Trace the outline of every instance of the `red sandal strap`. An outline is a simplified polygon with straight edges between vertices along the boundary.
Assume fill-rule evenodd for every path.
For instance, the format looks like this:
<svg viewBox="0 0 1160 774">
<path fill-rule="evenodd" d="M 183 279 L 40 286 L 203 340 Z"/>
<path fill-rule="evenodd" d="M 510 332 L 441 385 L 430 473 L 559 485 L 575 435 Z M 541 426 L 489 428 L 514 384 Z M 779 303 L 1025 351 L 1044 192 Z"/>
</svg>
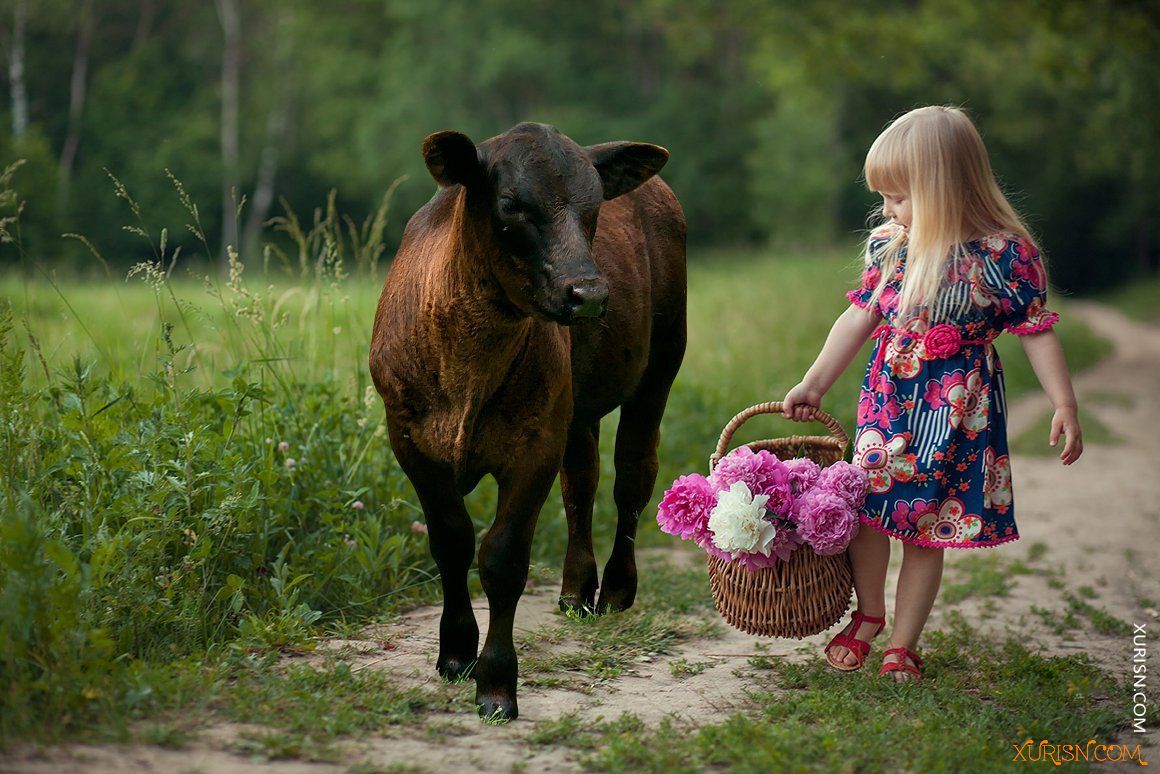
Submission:
<svg viewBox="0 0 1160 774">
<path fill-rule="evenodd" d="M 835 646 L 844 646 L 856 653 L 859 663 L 863 662 L 871 649 L 871 645 L 867 642 L 858 639 L 849 634 L 838 633 L 830 642 L 826 648 L 826 652 Z"/>
<path fill-rule="evenodd" d="M 893 671 L 902 671 L 911 674 L 917 678 L 921 678 L 921 673 L 917 668 L 909 664 L 902 662 L 890 662 L 882 665 L 879 672 L 880 676 L 885 675 Z"/>
<path fill-rule="evenodd" d="M 864 615 L 860 610 L 854 610 L 852 613 L 852 617 L 857 627 L 862 622 L 885 624 L 885 617 L 877 617 Z"/>
<path fill-rule="evenodd" d="M 922 659 L 914 652 L 903 646 L 897 646 L 899 647 L 889 648 L 883 651 L 883 657 L 895 653 L 902 654 L 912 660 L 916 666 L 921 667 L 922 663 Z M 900 658 L 900 661 L 895 663 L 903 663 Z"/>
</svg>

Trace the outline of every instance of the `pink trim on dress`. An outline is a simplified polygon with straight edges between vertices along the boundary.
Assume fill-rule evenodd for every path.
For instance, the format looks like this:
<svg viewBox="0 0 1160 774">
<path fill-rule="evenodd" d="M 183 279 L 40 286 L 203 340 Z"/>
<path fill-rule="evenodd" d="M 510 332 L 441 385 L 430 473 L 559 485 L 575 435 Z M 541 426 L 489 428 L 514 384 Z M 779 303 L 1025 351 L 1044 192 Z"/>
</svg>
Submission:
<svg viewBox="0 0 1160 774">
<path fill-rule="evenodd" d="M 1024 335 L 1042 332 L 1050 329 L 1059 321 L 1060 317 L 1059 313 L 1052 311 L 1046 311 L 1038 322 L 1026 327 L 1021 327 L 1027 324 L 1025 322 L 1015 326 L 1005 324 L 1004 326 L 1007 331 L 1015 335 Z"/>
<path fill-rule="evenodd" d="M 943 541 L 929 541 L 902 535 L 885 527 L 876 519 L 871 519 L 859 513 L 859 520 L 864 525 L 869 526 L 886 535 L 898 539 L 902 542 L 924 547 L 945 548 L 961 548 L 966 549 L 973 548 L 990 547 L 1020 539 L 1019 533 L 988 543 L 973 542 L 963 543 L 950 543 Z"/>
<path fill-rule="evenodd" d="M 846 296 L 851 303 L 863 309 L 868 309 L 869 307 L 868 303 L 864 301 L 860 298 L 861 290 L 852 290 L 846 293 Z"/>
</svg>

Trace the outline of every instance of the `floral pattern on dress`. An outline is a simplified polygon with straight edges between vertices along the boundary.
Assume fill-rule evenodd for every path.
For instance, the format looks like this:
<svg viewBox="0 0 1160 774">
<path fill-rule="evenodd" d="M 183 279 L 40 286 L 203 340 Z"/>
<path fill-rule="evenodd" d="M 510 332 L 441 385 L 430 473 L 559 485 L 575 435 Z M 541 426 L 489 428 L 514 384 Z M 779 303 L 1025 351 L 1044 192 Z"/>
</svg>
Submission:
<svg viewBox="0 0 1160 774">
<path fill-rule="evenodd" d="M 885 359 L 889 364 L 892 373 L 901 378 L 910 378 L 918 374 L 922 366 L 922 360 L 926 358 L 922 336 L 918 332 L 920 321 L 914 321 L 907 327 L 914 332 L 913 335 L 898 334 L 892 337 L 887 344 Z"/>
<path fill-rule="evenodd" d="M 1005 513 L 1012 500 L 1010 461 L 1009 455 L 997 456 L 993 448 L 988 448 L 984 456 L 984 507 L 993 508 L 1001 513 Z"/>
<path fill-rule="evenodd" d="M 870 490 L 874 492 L 885 492 L 890 490 L 896 481 L 905 482 L 911 480 L 915 471 L 915 455 L 907 452 L 907 437 L 903 435 L 894 435 L 887 439 L 881 432 L 874 428 L 867 428 L 860 433 L 856 442 L 854 456 L 854 464 L 858 465 L 866 470 L 870 481 Z"/>
<path fill-rule="evenodd" d="M 937 513 L 928 512 L 918 519 L 916 524 L 919 537 L 930 543 L 960 543 L 968 541 L 977 536 L 982 530 L 983 522 L 979 515 L 966 513 L 964 502 L 955 496 L 944 500 Z"/>
<path fill-rule="evenodd" d="M 871 485 L 861 517 L 862 523 L 910 543 L 947 548 L 993 546 L 1019 537 L 1014 518 L 1014 496 L 1007 437 L 1002 363 L 989 341 L 1006 331 L 1023 336 L 1052 328 L 1059 316 L 1046 303 L 1047 278 L 1037 248 L 1026 239 L 1010 234 L 994 234 L 965 244 L 957 261 L 948 256 L 947 283 L 936 300 L 908 321 L 898 320 L 897 301 L 905 271 L 905 244 L 873 310 L 891 329 L 876 340 L 860 393 L 854 463 L 867 470 Z M 871 233 L 860 287 L 846 294 L 852 303 L 867 309 L 883 272 L 882 252 L 895 233 L 888 226 Z M 933 326 L 953 326 L 958 335 L 941 329 L 938 349 L 925 351 L 924 336 Z"/>
<path fill-rule="evenodd" d="M 983 381 L 980 369 L 973 369 L 962 379 L 955 378 L 942 394 L 942 400 L 951 407 L 948 417 L 951 428 L 957 428 L 962 426 L 969 436 L 976 434 L 987 426 L 990 407 L 990 386 Z"/>
</svg>

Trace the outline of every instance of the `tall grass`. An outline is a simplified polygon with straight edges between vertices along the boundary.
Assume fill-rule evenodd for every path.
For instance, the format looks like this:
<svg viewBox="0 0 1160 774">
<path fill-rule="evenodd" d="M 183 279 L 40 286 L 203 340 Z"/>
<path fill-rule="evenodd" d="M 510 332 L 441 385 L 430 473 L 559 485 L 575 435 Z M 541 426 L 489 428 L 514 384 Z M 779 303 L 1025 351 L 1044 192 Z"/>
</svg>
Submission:
<svg viewBox="0 0 1160 774">
<path fill-rule="evenodd" d="M 171 685 L 163 665 L 299 646 L 321 626 L 353 625 L 438 596 L 438 583 L 424 537 L 411 530 L 421 511 L 387 444 L 381 404 L 370 385 L 365 363 L 377 293 L 386 205 L 363 225 L 344 220 L 330 202 L 305 226 L 289 212 L 274 224 L 290 238 L 291 251 L 267 250 L 258 273 L 232 252 L 227 276 L 187 277 L 164 229 L 152 238 L 138 202 L 117 182 L 138 233 L 155 256 L 121 279 L 86 284 L 45 273 L 0 279 L 0 283 L 0 558 L 0 735 L 42 732 L 45 718 L 63 719 L 64 730 L 114 712 L 144 712 Z M 781 398 L 810 364 L 858 274 L 855 248 L 780 256 L 758 251 L 691 256 L 688 351 L 662 426 L 660 490 L 679 473 L 703 469 L 721 428 L 735 412 L 752 403 Z M 599 552 L 607 552 L 616 518 L 610 491 L 616 413 L 605 420 L 595 536 Z M 566 526 L 558 491 L 541 513 L 534 549 L 536 561 L 559 565 L 566 543 Z M 843 375 L 825 405 L 850 430 L 863 363 Z M 1073 367 L 1098 358 L 1100 343 L 1074 323 L 1061 329 Z M 468 501 L 478 532 L 486 529 L 494 509 L 495 483 L 487 479 Z M 776 417 L 755 419 L 737 441 L 800 431 Z M 1005 358 L 1015 392 L 1034 380 L 1022 357 Z M 190 214 L 188 230 L 203 239 L 196 208 L 175 179 L 176 191 Z M 641 544 L 668 544 L 645 515 Z"/>
</svg>

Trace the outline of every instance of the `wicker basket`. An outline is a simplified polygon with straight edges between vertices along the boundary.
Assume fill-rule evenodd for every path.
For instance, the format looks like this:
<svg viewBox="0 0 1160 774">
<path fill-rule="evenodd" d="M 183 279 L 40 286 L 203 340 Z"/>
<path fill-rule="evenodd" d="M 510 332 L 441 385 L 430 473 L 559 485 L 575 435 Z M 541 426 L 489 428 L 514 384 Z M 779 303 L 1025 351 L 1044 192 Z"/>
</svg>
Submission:
<svg viewBox="0 0 1160 774">
<path fill-rule="evenodd" d="M 788 561 L 779 562 L 770 568 L 751 571 L 736 563 L 708 556 L 708 568 L 711 588 L 717 610 L 731 626 L 753 635 L 799 639 L 825 630 L 837 622 L 847 610 L 852 597 L 852 571 L 847 553 L 820 556 L 806 544 L 793 551 Z M 783 459 L 806 456 L 823 467 L 841 459 L 849 443 L 847 435 L 830 415 L 815 409 L 811 418 L 826 425 L 832 436 L 793 436 L 752 442 L 746 445 L 755 451 L 765 449 Z M 744 422 L 757 414 L 781 414 L 782 402 L 769 402 L 752 406 L 737 414 L 723 430 L 714 453 L 710 459 L 710 472 L 725 454 L 733 435 Z"/>
</svg>

